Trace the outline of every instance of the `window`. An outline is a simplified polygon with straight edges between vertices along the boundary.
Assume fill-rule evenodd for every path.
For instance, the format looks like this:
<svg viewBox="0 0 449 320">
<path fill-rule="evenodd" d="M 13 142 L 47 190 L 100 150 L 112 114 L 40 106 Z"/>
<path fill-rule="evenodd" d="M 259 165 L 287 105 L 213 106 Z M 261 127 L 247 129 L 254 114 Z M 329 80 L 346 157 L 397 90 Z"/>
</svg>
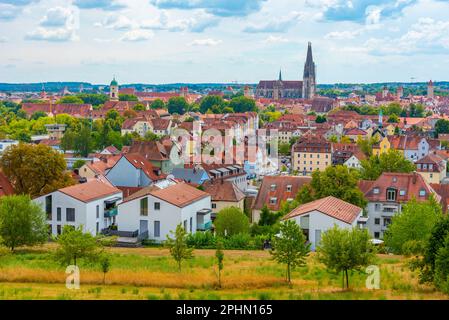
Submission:
<svg viewBox="0 0 449 320">
<path fill-rule="evenodd" d="M 392 188 L 388 188 L 390 189 L 387 189 L 387 201 L 396 201 L 397 197 L 397 190 Z"/>
<path fill-rule="evenodd" d="M 99 219 L 99 213 L 100 209 L 99 211 L 99 205 L 97 205 L 96 208 L 96 218 Z M 97 232 L 98 234 L 98 231 Z"/>
<path fill-rule="evenodd" d="M 148 216 L 148 199 L 147 197 L 140 199 L 140 215 L 143 216 Z"/>
<path fill-rule="evenodd" d="M 292 190 L 292 185 L 287 185 L 287 192 L 291 192 Z"/>
<path fill-rule="evenodd" d="M 190 224 L 189 222 L 190 233 L 192 233 L 193 223 L 193 219 L 194 218 L 190 217 Z"/>
<path fill-rule="evenodd" d="M 66 221 L 69 222 L 75 222 L 75 209 L 73 208 L 66 208 Z"/>
<path fill-rule="evenodd" d="M 187 232 L 187 220 L 184 220 L 183 224 L 185 232 L 186 230 Z"/>
<path fill-rule="evenodd" d="M 405 196 L 406 192 L 405 190 L 400 190 L 400 196 Z"/>
<path fill-rule="evenodd" d="M 431 172 L 430 174 L 430 178 L 433 178 L 433 174 Z"/>
<path fill-rule="evenodd" d="M 155 202 L 154 205 L 154 210 L 160 210 L 160 202 Z"/>
<path fill-rule="evenodd" d="M 62 210 L 59 206 L 57 209 L 57 221 L 61 221 L 62 211 Z"/>
<path fill-rule="evenodd" d="M 426 191 L 423 189 L 422 188 L 419 192 L 419 196 L 422 197 L 426 196 Z"/>
<path fill-rule="evenodd" d="M 212 203 L 211 205 L 212 209 L 216 209 L 216 203 Z"/>
<path fill-rule="evenodd" d="M 379 188 L 374 188 L 373 190 L 373 194 L 379 194 L 380 191 Z"/>
<path fill-rule="evenodd" d="M 99 222 L 96 222 L 96 234 L 99 234 Z"/>
<path fill-rule="evenodd" d="M 271 187 L 271 191 L 275 191 L 276 190 L 276 186 L 277 185 L 273 184 L 269 187 Z"/>
<path fill-rule="evenodd" d="M 380 225 L 380 218 L 375 218 L 374 221 L 375 226 L 376 225 Z"/>
<path fill-rule="evenodd" d="M 154 237 L 160 237 L 160 221 L 154 221 Z"/>
<path fill-rule="evenodd" d="M 52 196 L 50 195 L 45 198 L 45 208 L 47 215 L 47 220 L 52 220 Z"/>
<path fill-rule="evenodd" d="M 48 234 L 51 235 L 52 233 L 52 225 L 50 224 L 47 225 L 48 229 Z"/>
<path fill-rule="evenodd" d="M 387 218 L 386 216 L 383 220 L 384 223 L 382 224 L 385 226 L 389 226 L 387 225 L 391 224 L 391 218 Z"/>
<path fill-rule="evenodd" d="M 378 232 L 374 232 L 374 238 L 379 239 L 380 237 L 380 233 Z"/>
<path fill-rule="evenodd" d="M 375 206 L 375 211 L 380 211 L 381 209 L 381 204 L 376 203 Z"/>
<path fill-rule="evenodd" d="M 271 199 L 270 197 L 270 204 L 275 205 L 277 201 L 277 198 L 276 197 L 272 197 Z"/>
<path fill-rule="evenodd" d="M 61 225 L 57 225 L 57 235 L 60 235 L 62 232 L 62 226 Z"/>
</svg>

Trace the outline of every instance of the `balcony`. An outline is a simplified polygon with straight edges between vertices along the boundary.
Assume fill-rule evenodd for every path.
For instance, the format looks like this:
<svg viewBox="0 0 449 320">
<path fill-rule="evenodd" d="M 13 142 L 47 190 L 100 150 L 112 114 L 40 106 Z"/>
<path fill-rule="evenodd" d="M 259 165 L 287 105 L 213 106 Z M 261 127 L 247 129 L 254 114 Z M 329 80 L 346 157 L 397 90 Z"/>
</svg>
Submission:
<svg viewBox="0 0 449 320">
<path fill-rule="evenodd" d="M 104 217 L 106 218 L 110 218 L 116 216 L 117 216 L 118 212 L 118 210 L 116 206 L 115 208 L 105 209 L 104 212 Z"/>
<path fill-rule="evenodd" d="M 212 221 L 207 221 L 209 222 L 198 224 L 197 225 L 197 231 L 206 231 L 211 230 L 212 226 Z"/>
</svg>

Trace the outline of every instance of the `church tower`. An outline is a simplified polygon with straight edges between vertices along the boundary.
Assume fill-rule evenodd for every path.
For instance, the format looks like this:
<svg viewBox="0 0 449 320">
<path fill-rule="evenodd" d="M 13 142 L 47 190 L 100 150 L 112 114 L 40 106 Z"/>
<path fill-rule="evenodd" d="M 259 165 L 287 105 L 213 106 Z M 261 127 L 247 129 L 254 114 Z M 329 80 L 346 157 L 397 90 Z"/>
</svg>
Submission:
<svg viewBox="0 0 449 320">
<path fill-rule="evenodd" d="M 110 84 L 110 100 L 113 101 L 119 101 L 119 90 L 118 83 L 115 78 L 115 75 L 114 77 Z"/>
<path fill-rule="evenodd" d="M 315 64 L 313 60 L 312 51 L 312 45 L 309 41 L 308 46 L 307 56 L 304 68 L 303 83 L 303 94 L 302 94 L 304 99 L 311 99 L 315 96 L 316 90 L 316 71 Z"/>
<path fill-rule="evenodd" d="M 433 82 L 431 79 L 428 83 L 427 90 L 427 98 L 432 99 L 434 98 L 434 89 Z"/>
</svg>

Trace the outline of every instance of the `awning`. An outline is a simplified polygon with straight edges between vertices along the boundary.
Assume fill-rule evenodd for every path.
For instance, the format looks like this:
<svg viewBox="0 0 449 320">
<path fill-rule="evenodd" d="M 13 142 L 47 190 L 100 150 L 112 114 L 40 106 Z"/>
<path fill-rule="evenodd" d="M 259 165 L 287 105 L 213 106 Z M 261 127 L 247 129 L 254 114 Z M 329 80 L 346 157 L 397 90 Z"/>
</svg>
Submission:
<svg viewBox="0 0 449 320">
<path fill-rule="evenodd" d="M 108 204 L 112 204 L 122 199 L 121 197 L 115 197 L 104 201 L 104 203 Z"/>
</svg>

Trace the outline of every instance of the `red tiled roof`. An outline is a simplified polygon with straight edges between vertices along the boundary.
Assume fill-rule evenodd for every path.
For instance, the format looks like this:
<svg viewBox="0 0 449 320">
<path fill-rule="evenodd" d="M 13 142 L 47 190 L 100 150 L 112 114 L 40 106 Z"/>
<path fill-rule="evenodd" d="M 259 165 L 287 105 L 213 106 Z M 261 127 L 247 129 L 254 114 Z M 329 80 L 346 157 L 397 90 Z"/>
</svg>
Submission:
<svg viewBox="0 0 449 320">
<path fill-rule="evenodd" d="M 88 202 L 105 197 L 118 193 L 121 193 L 121 191 L 115 187 L 111 185 L 95 179 L 87 182 L 75 185 L 60 189 L 58 191 L 78 200 L 84 202 Z"/>
<path fill-rule="evenodd" d="M 212 201 L 238 202 L 245 198 L 244 194 L 233 182 L 221 180 L 221 181 L 210 183 L 212 182 L 205 182 L 203 185 L 205 192 L 211 195 Z"/>
<path fill-rule="evenodd" d="M 253 207 L 252 209 L 261 210 L 265 204 L 270 210 L 275 211 L 279 211 L 281 202 L 285 201 L 290 198 L 293 199 L 295 198 L 299 190 L 302 186 L 311 182 L 311 177 L 283 176 L 265 176 L 263 180 Z M 277 198 L 276 204 L 270 204 L 270 198 Z M 287 186 L 291 185 L 291 190 L 289 193 L 287 190 Z M 272 184 L 276 186 L 275 190 L 270 189 Z"/>
<path fill-rule="evenodd" d="M 124 155 L 123 155 L 134 167 L 141 170 L 153 181 L 161 180 L 161 179 L 165 178 L 165 175 L 161 173 L 157 174 L 156 171 L 160 171 L 160 169 L 155 167 L 147 160 L 142 156 L 140 154 L 134 153 L 128 153 Z"/>
<path fill-rule="evenodd" d="M 209 194 L 205 192 L 191 186 L 185 183 L 179 183 L 163 189 L 157 190 L 150 192 L 151 195 L 174 205 L 181 208 L 186 206 L 197 201 L 210 196 Z"/>
<path fill-rule="evenodd" d="M 308 203 L 301 205 L 292 211 L 283 218 L 283 220 L 291 219 L 291 218 L 302 215 L 307 214 L 313 211 L 318 211 L 331 217 L 349 224 L 352 224 L 357 217 L 362 213 L 362 208 L 359 207 L 332 196 L 327 197 Z"/>
<path fill-rule="evenodd" d="M 0 197 L 2 196 L 6 196 L 14 194 L 14 190 L 12 185 L 8 179 L 4 174 L 4 173 L 0 171 Z"/>
<path fill-rule="evenodd" d="M 393 188 L 397 190 L 397 202 L 405 202 L 410 201 L 413 197 L 419 201 L 428 200 L 430 194 L 435 193 L 433 189 L 427 184 L 422 176 L 417 173 L 384 173 L 375 181 L 359 180 L 359 189 L 364 193 L 366 200 L 373 202 L 387 202 L 387 188 Z M 425 190 L 425 196 L 420 196 L 420 191 Z M 405 191 L 405 195 L 400 195 L 401 190 Z M 378 189 L 378 193 L 374 193 L 374 189 Z M 440 200 L 437 194 L 438 201 Z"/>
</svg>

